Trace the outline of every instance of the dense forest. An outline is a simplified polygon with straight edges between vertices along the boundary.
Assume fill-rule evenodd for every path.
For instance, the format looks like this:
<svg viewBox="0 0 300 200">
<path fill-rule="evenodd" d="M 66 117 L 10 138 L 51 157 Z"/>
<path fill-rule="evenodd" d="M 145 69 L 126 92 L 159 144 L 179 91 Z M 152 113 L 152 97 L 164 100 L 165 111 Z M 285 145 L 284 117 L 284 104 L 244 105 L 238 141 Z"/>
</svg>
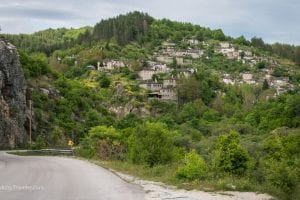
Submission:
<svg viewBox="0 0 300 200">
<path fill-rule="evenodd" d="M 78 156 L 106 161 L 118 169 L 139 175 L 147 175 L 154 179 L 189 188 L 220 190 L 233 190 L 266 192 L 280 199 L 300 199 L 300 87 L 300 47 L 281 44 L 265 44 L 261 38 L 253 38 L 250 42 L 243 37 L 234 38 L 225 35 L 221 29 L 214 30 L 189 23 L 176 22 L 165 19 L 157 20 L 143 13 L 135 12 L 101 21 L 92 28 L 88 27 L 80 29 L 51 29 L 27 35 L 3 35 L 18 48 L 21 61 L 29 87 L 33 88 L 34 124 L 33 128 L 35 144 L 29 148 L 66 147 L 68 138 L 75 141 Z M 204 50 L 203 56 L 195 59 L 186 67 L 196 69 L 187 77 L 177 75 L 185 68 L 174 59 L 168 66 L 173 70 L 171 74 L 163 73 L 157 74 L 152 78 L 159 83 L 178 76 L 176 91 L 178 96 L 177 101 L 166 101 L 148 98 L 150 92 L 139 86 L 139 71 L 147 67 L 147 62 L 161 52 L 165 43 L 171 43 L 177 49 L 187 49 L 191 48 L 186 41 L 191 38 L 199 42 L 198 47 Z M 276 60 L 277 66 L 271 74 L 275 77 L 287 77 L 293 85 L 291 89 L 277 96 L 266 81 L 254 85 L 248 84 L 225 84 L 219 79 L 224 73 L 236 76 L 245 71 L 258 75 L 271 64 L 266 61 L 261 61 L 251 67 L 241 61 L 229 59 L 216 51 L 219 43 L 228 41 L 239 50 L 248 50 L 257 56 Z M 95 69 L 111 60 L 121 60 L 125 62 L 125 66 L 108 71 Z"/>
<path fill-rule="evenodd" d="M 141 13 L 137 12 L 134 12 L 127 15 L 121 15 L 115 18 L 104 20 L 96 24 L 93 30 L 92 37 L 93 39 L 98 41 L 101 40 L 110 40 L 111 38 L 115 38 L 121 46 L 130 42 L 139 41 L 143 38 L 142 37 L 147 31 L 149 27 L 152 23 L 154 19 L 146 14 Z"/>
</svg>

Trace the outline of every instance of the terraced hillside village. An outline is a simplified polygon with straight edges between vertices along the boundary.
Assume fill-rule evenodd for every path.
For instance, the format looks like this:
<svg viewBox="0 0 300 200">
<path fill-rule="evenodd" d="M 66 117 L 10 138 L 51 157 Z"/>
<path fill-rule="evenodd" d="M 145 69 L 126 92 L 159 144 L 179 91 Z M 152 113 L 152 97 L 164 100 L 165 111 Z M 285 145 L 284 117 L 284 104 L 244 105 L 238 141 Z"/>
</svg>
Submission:
<svg viewBox="0 0 300 200">
<path fill-rule="evenodd" d="M 260 38 L 255 37 L 249 40 L 242 36 L 235 38 L 225 35 L 221 29 L 214 30 L 189 23 L 171 21 L 167 19 L 157 20 L 144 13 L 134 12 L 101 21 L 93 27 L 85 27 L 78 29 L 50 29 L 30 34 L 22 34 L 16 35 L 2 34 L 5 39 L 17 47 L 27 83 L 29 100 L 32 100 L 33 110 L 32 137 L 34 142 L 29 148 L 37 149 L 49 147 L 66 148 L 69 139 L 75 141 L 76 151 L 79 156 L 101 160 L 105 165 L 120 171 L 153 180 L 157 180 L 189 189 L 254 191 L 265 192 L 279 199 L 300 199 L 300 155 L 300 47 L 286 44 L 267 44 Z M 28 147 L 30 127 L 26 126 L 25 140 L 16 147 Z"/>
</svg>

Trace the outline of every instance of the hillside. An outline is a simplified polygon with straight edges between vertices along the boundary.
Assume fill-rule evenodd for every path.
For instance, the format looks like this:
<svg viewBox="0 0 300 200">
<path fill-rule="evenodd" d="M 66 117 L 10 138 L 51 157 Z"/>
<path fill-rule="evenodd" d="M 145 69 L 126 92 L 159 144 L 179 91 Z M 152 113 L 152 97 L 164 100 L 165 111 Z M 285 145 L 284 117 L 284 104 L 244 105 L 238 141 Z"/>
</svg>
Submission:
<svg viewBox="0 0 300 200">
<path fill-rule="evenodd" d="M 234 38 L 225 35 L 221 29 L 213 30 L 188 23 L 175 22 L 166 19 L 156 20 L 146 14 L 135 12 L 98 22 L 93 28 L 47 30 L 28 35 L 5 35 L 5 37 L 18 47 L 21 61 L 29 87 L 33 89 L 34 124 L 33 131 L 34 148 L 53 147 L 66 147 L 68 139 L 72 139 L 79 147 L 78 154 L 88 158 L 96 158 L 112 162 L 122 170 L 149 176 L 153 179 L 160 180 L 185 187 L 216 190 L 250 190 L 267 192 L 282 199 L 298 199 L 300 194 L 299 186 L 300 108 L 300 76 L 299 47 L 278 44 L 270 45 L 257 38 L 248 41 L 244 37 Z"/>
</svg>

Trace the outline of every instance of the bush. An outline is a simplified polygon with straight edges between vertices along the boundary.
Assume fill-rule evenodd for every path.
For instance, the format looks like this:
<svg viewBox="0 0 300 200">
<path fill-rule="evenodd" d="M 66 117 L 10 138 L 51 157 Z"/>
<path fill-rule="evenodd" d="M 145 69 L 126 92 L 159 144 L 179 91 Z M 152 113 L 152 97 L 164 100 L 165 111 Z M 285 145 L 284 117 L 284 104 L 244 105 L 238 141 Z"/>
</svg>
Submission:
<svg viewBox="0 0 300 200">
<path fill-rule="evenodd" d="M 41 53 L 36 53 L 28 54 L 25 52 L 20 50 L 19 53 L 20 57 L 20 61 L 24 70 L 26 78 L 34 77 L 34 78 L 47 73 L 49 70 L 48 64 L 48 60 L 45 54 Z"/>
<path fill-rule="evenodd" d="M 151 167 L 158 164 L 164 164 L 168 163 L 172 161 L 174 157 L 175 148 L 173 143 L 174 143 L 172 134 L 170 130 L 168 130 L 166 125 L 162 123 L 153 123 L 147 122 L 134 129 L 133 134 L 129 137 L 128 142 L 128 158 L 131 162 L 139 164 L 145 164 Z"/>
<path fill-rule="evenodd" d="M 98 140 L 95 146 L 96 150 L 96 153 L 97 157 L 103 160 L 119 160 L 123 161 L 125 159 L 125 155 L 126 149 L 124 145 L 123 146 L 121 142 L 115 142 L 109 139 L 105 139 L 107 140 Z"/>
<path fill-rule="evenodd" d="M 123 129 L 131 127 L 134 127 L 143 121 L 136 115 L 132 113 L 130 113 L 128 114 L 117 122 L 116 121 L 115 127 L 119 129 Z"/>
<path fill-rule="evenodd" d="M 120 154 L 125 152 L 125 148 L 121 141 L 121 133 L 112 127 L 100 126 L 96 126 L 98 127 L 93 127 L 89 132 L 89 133 L 85 138 L 81 140 L 80 145 L 78 152 L 79 155 L 88 158 L 93 158 L 96 154 L 99 158 L 107 160 L 110 159 L 123 159 L 124 157 L 125 156 Z"/>
<path fill-rule="evenodd" d="M 204 160 L 197 154 L 195 150 L 192 150 L 192 151 L 186 154 L 185 154 L 183 166 L 179 167 L 176 173 L 176 176 L 180 179 L 194 180 L 199 179 L 205 178 L 206 174 L 208 170 L 207 166 Z"/>
<path fill-rule="evenodd" d="M 241 147 L 239 139 L 239 135 L 237 132 L 231 131 L 230 133 L 223 135 L 220 136 L 217 145 L 215 153 L 214 162 L 217 168 L 224 172 L 235 174 L 239 174 L 240 175 L 246 172 L 251 166 L 252 165 L 250 157 L 246 151 Z"/>
<path fill-rule="evenodd" d="M 92 128 L 91 129 L 89 132 L 89 136 L 92 140 L 96 141 L 97 140 L 106 139 L 119 140 L 121 137 L 121 133 L 114 128 L 112 127 L 101 126 L 97 126 Z"/>
<path fill-rule="evenodd" d="M 102 74 L 97 77 L 97 81 L 98 81 L 100 86 L 103 88 L 108 88 L 110 86 L 111 82 L 111 81 L 106 74 Z"/>
<path fill-rule="evenodd" d="M 300 164 L 299 156 L 300 148 L 300 138 L 299 131 L 296 130 L 290 131 L 287 129 L 276 129 L 272 135 L 267 138 L 263 143 L 263 147 L 264 155 L 262 159 L 261 158 L 264 173 L 264 177 L 266 184 L 275 187 L 274 191 L 276 191 L 277 195 L 282 197 L 284 199 L 299 199 L 300 193 L 300 172 L 299 168 Z"/>
<path fill-rule="evenodd" d="M 89 137 L 87 137 L 85 138 L 80 141 L 80 145 L 78 149 L 76 151 L 77 154 L 82 157 L 86 158 L 90 158 L 94 157 L 96 151 L 94 147 L 93 142 Z"/>
<path fill-rule="evenodd" d="M 286 199 L 297 199 L 297 195 L 299 199 L 300 187 L 299 188 L 300 177 L 299 179 L 300 173 L 299 168 L 296 167 L 292 165 L 292 166 L 285 160 L 279 161 L 279 162 L 275 160 L 268 160 L 266 164 L 266 178 L 267 182 L 273 186 L 275 186 L 279 191 L 283 191 L 284 195 Z"/>
<path fill-rule="evenodd" d="M 35 150 L 39 150 L 45 148 L 46 146 L 45 138 L 41 135 L 38 135 L 35 141 L 32 145 L 31 148 Z"/>
</svg>

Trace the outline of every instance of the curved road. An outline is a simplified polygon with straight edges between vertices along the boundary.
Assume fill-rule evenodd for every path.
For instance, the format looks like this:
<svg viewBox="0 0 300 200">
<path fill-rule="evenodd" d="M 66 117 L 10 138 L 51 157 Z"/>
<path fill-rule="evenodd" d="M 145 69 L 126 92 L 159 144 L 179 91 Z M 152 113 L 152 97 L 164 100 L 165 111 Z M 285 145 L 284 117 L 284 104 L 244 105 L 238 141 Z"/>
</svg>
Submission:
<svg viewBox="0 0 300 200">
<path fill-rule="evenodd" d="M 18 156 L 7 154 L 4 152 L 0 152 L 0 199 L 3 200 L 84 200 L 145 200 L 143 189 L 140 186 L 128 183 L 124 181 L 114 174 L 98 166 L 85 161 L 70 158 L 41 156 Z"/>
</svg>

